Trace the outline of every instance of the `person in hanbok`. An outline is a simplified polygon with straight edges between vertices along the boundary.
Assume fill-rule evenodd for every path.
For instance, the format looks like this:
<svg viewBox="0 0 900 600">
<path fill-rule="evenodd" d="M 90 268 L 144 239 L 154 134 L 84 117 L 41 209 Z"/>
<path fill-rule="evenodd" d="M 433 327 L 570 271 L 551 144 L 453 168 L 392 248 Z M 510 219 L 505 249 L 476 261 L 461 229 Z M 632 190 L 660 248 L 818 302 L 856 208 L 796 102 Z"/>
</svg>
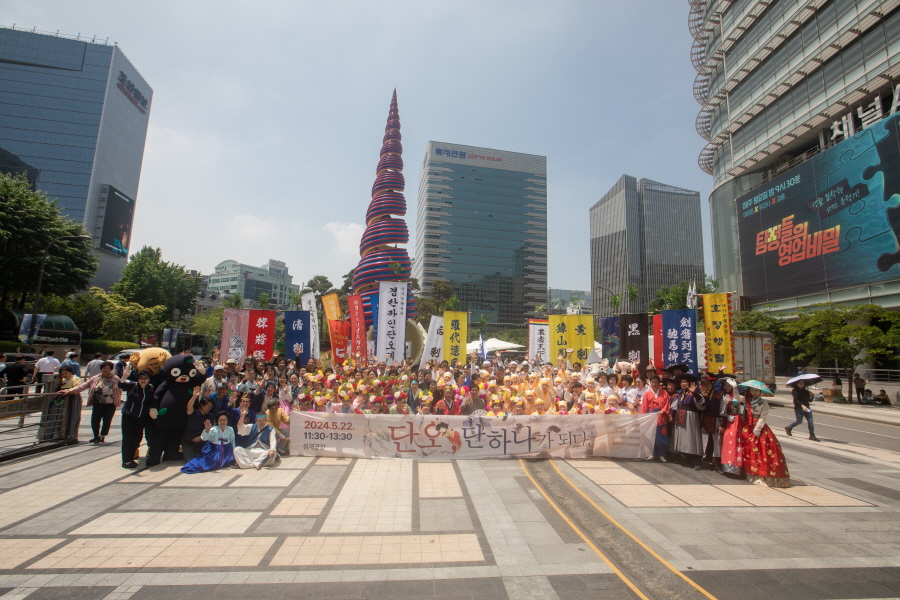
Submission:
<svg viewBox="0 0 900 600">
<path fill-rule="evenodd" d="M 720 380 L 721 391 L 719 421 L 718 431 L 722 436 L 720 466 L 719 472 L 735 475 L 743 475 L 743 456 L 740 432 L 741 424 L 744 414 L 744 404 L 736 393 L 737 382 L 731 378 Z"/>
<path fill-rule="evenodd" d="M 182 473 L 191 474 L 209 471 L 216 471 L 232 465 L 234 461 L 235 431 L 229 424 L 229 416 L 227 412 L 220 412 L 216 417 L 216 427 L 208 419 L 204 423 L 204 431 L 200 433 L 201 440 L 205 442 L 200 455 L 187 462 L 181 469 Z"/>
<path fill-rule="evenodd" d="M 649 377 L 650 388 L 644 395 L 641 402 L 641 414 L 658 413 L 655 441 L 652 455 L 647 460 L 658 459 L 662 462 L 667 462 L 666 453 L 669 444 L 668 437 L 668 425 L 671 421 L 669 396 L 666 390 L 660 388 L 660 378 L 654 374 Z"/>
<path fill-rule="evenodd" d="M 705 402 L 705 407 L 701 414 L 701 446 L 704 450 L 704 460 L 710 464 L 713 470 L 720 470 L 722 440 L 722 433 L 720 433 L 720 414 L 722 410 L 722 404 L 721 400 L 722 394 L 721 390 L 714 389 L 714 380 L 706 373 L 701 377 L 699 393 Z"/>
<path fill-rule="evenodd" d="M 685 465 L 690 464 L 696 470 L 701 470 L 703 452 L 701 430 L 701 412 L 706 406 L 706 399 L 698 392 L 696 376 L 689 374 L 681 374 L 677 376 L 676 383 L 680 388 L 673 396 L 672 407 L 675 412 L 675 416 L 673 420 L 672 445 L 672 452 L 681 454 Z"/>
<path fill-rule="evenodd" d="M 769 410 L 768 402 L 761 396 L 761 391 L 750 387 L 744 399 L 744 403 L 746 412 L 740 430 L 743 458 L 743 467 L 748 481 L 755 484 L 781 488 L 790 487 L 790 478 L 784 455 L 779 443 L 766 422 Z"/>
<path fill-rule="evenodd" d="M 272 466 L 278 458 L 276 450 L 277 444 L 277 433 L 274 427 L 268 424 L 267 416 L 265 412 L 256 413 L 256 422 L 251 426 L 239 425 L 239 433 L 248 436 L 248 446 L 235 448 L 234 457 L 237 467 L 244 469 L 254 468 L 259 470 L 264 466 Z M 243 428 L 247 428 L 246 433 Z"/>
</svg>

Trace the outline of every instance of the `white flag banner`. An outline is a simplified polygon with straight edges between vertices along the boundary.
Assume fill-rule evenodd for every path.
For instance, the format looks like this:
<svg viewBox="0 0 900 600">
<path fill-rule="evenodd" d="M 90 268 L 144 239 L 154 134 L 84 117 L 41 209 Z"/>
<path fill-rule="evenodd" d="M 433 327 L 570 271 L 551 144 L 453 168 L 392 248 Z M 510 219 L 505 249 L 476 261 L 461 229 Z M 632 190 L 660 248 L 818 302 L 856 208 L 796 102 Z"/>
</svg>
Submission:
<svg viewBox="0 0 900 600">
<path fill-rule="evenodd" d="M 301 309 L 310 312 L 310 335 L 311 357 L 315 359 L 320 359 L 320 338 L 316 298 L 314 292 L 308 292 L 301 297 Z"/>
<path fill-rule="evenodd" d="M 406 319 L 407 287 L 407 282 L 379 282 L 378 322 L 376 344 L 376 360 L 385 362 L 389 365 L 404 360 Z"/>
<path fill-rule="evenodd" d="M 426 342 L 422 360 L 427 361 L 432 360 L 443 361 L 443 317 L 432 315 L 428 331 L 426 338 Z"/>
<path fill-rule="evenodd" d="M 535 357 L 535 355 L 539 355 L 539 360 L 543 363 L 547 363 L 551 362 L 549 341 L 549 323 L 535 323 L 529 323 L 529 331 L 528 358 L 529 360 Z"/>
</svg>

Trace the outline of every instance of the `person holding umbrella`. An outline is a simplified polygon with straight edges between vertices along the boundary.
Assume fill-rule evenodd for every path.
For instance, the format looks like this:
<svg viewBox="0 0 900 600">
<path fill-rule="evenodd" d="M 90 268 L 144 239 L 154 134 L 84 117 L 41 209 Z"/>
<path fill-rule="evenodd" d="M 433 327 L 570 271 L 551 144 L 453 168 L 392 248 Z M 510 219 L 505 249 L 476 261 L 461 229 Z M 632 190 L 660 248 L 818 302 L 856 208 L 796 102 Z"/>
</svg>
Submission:
<svg viewBox="0 0 900 600">
<path fill-rule="evenodd" d="M 739 385 L 745 392 L 744 403 L 746 412 L 740 427 L 740 436 L 743 468 L 749 483 L 780 488 L 790 487 L 790 477 L 784 455 L 779 443 L 766 422 L 769 410 L 768 402 L 762 397 L 763 393 L 771 395 L 771 391 L 761 381 L 749 380 Z"/>
<path fill-rule="evenodd" d="M 788 436 L 792 436 L 792 429 L 803 423 L 804 418 L 806 419 L 809 431 L 809 440 L 819 442 L 820 440 L 815 436 L 813 418 L 810 403 L 812 396 L 806 385 L 810 383 L 814 383 L 822 379 L 815 374 L 802 374 L 788 381 L 787 385 L 792 388 L 792 395 L 796 421 L 785 427 L 785 431 Z"/>
</svg>

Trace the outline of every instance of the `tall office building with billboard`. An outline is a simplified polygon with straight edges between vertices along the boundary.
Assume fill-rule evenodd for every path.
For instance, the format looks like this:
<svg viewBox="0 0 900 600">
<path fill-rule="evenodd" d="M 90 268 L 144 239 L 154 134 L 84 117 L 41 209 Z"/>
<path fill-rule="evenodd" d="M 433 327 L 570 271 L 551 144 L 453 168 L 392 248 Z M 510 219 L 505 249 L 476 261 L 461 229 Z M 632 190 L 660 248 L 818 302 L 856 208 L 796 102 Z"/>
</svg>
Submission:
<svg viewBox="0 0 900 600">
<path fill-rule="evenodd" d="M 24 175 L 35 188 L 58 202 L 63 214 L 83 224 L 94 239 L 101 264 L 92 284 L 108 288 L 119 279 L 131 248 L 130 240 L 153 91 L 117 45 L 98 40 L 6 28 L 0 29 L 0 171 Z"/>
<path fill-rule="evenodd" d="M 749 297 L 751 306 L 773 305 L 776 312 L 790 312 L 801 306 L 827 301 L 857 303 L 866 301 L 900 308 L 900 261 L 898 245 L 900 191 L 894 183 L 900 168 L 897 131 L 900 91 L 900 9 L 895 0 L 775 0 L 767 2 L 707 0 L 690 0 L 689 28 L 694 38 L 691 60 L 698 72 L 693 94 L 702 107 L 696 121 L 697 130 L 708 142 L 698 159 L 701 168 L 714 177 L 714 190 L 709 197 L 717 278 L 722 288 Z"/>
<path fill-rule="evenodd" d="M 470 319 L 477 321 L 484 315 L 492 322 L 507 325 L 522 325 L 527 318 L 537 316 L 534 307 L 547 302 L 547 188 L 546 157 L 477 147 L 430 141 L 420 171 L 413 276 L 418 279 L 426 296 L 436 280 L 450 284 L 460 301 L 460 309 L 470 312 Z"/>
<path fill-rule="evenodd" d="M 589 211 L 592 310 L 596 317 L 612 316 L 616 311 L 610 300 L 614 294 L 622 300 L 617 312 L 634 313 L 645 312 L 656 290 L 685 281 L 702 281 L 705 275 L 703 256 L 699 192 L 683 189 L 646 179 L 623 175 L 617 182 Z M 629 288 L 637 291 L 637 301 L 630 300 Z"/>
</svg>

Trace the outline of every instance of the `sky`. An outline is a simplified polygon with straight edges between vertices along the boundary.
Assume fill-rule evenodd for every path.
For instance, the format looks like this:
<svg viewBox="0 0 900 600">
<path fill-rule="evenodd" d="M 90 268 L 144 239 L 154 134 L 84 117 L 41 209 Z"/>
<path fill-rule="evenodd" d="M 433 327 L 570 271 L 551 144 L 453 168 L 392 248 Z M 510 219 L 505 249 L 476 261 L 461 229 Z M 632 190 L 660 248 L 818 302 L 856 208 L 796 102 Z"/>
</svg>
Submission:
<svg viewBox="0 0 900 600">
<path fill-rule="evenodd" d="M 404 151 L 408 224 L 414 241 L 419 168 L 429 139 L 547 156 L 548 177 L 548 285 L 585 291 L 590 288 L 588 209 L 625 173 L 701 192 L 706 271 L 713 274 L 707 200 L 713 180 L 696 165 L 704 143 L 693 127 L 699 108 L 691 92 L 696 73 L 689 60 L 688 2 L 675 0 L 493 1 L 443 0 L 392 2 L 275 0 L 255 2 L 157 0 L 141 4 L 117 1 L 3 0 L 2 24 L 114 40 L 154 90 L 131 247 L 160 246 L 165 259 L 208 274 L 224 259 L 263 266 L 270 258 L 285 261 L 297 285 L 320 273 L 340 285 L 342 275 L 355 267 L 392 91 L 397 88 Z"/>
</svg>

